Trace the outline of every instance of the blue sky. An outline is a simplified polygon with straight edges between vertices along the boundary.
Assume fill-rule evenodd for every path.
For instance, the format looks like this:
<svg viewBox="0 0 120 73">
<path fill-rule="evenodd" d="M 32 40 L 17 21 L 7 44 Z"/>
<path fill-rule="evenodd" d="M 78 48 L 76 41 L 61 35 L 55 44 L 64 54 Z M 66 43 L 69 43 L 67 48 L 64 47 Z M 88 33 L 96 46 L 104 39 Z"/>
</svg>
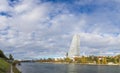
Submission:
<svg viewBox="0 0 120 73">
<path fill-rule="evenodd" d="M 58 57 L 65 56 L 66 53 L 69 49 L 72 38 L 74 34 L 79 34 L 80 36 L 80 55 L 111 55 L 116 55 L 120 53 L 120 44 L 119 46 L 120 40 L 120 13 L 120 1 L 118 0 L 1 0 L 0 3 L 0 48 L 4 51 L 6 55 L 13 54 L 16 59 L 34 59 L 52 57 Z"/>
</svg>

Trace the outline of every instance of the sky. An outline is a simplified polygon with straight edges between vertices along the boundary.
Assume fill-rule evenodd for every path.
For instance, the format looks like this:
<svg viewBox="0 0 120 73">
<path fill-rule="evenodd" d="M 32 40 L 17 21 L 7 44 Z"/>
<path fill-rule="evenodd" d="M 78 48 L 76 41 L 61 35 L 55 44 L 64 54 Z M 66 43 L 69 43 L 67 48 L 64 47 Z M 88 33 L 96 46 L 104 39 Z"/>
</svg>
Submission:
<svg viewBox="0 0 120 73">
<path fill-rule="evenodd" d="M 65 56 L 68 51 L 70 47 L 71 41 L 74 34 L 79 34 L 80 36 L 80 55 L 87 55 L 108 56 L 113 56 L 119 54 L 120 54 L 120 0 L 0 0 L 0 49 L 4 51 L 6 55 L 13 54 L 14 58 L 17 59 L 35 59 L 53 57 L 61 57 Z"/>
</svg>

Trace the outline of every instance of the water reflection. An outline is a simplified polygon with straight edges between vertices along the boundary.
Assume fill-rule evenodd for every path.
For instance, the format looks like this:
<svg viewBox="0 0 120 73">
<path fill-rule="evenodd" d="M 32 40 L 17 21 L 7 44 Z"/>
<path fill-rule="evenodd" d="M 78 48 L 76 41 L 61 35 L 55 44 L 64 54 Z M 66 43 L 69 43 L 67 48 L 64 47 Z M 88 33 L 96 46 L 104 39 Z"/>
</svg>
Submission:
<svg viewBox="0 0 120 73">
<path fill-rule="evenodd" d="M 97 73 L 120 73 L 120 67 L 118 66 L 109 66 L 105 65 L 103 66 L 97 66 Z"/>
<path fill-rule="evenodd" d="M 77 73 L 76 67 L 75 64 L 68 64 L 67 69 L 67 73 Z"/>
<path fill-rule="evenodd" d="M 49 64 L 45 63 L 47 64 L 43 63 L 22 63 L 22 65 L 17 67 L 19 68 L 19 70 L 23 72 L 21 73 L 120 73 L 120 66 L 111 66 L 97 65 L 88 65 L 74 64 L 51 64 L 47 63 Z"/>
</svg>

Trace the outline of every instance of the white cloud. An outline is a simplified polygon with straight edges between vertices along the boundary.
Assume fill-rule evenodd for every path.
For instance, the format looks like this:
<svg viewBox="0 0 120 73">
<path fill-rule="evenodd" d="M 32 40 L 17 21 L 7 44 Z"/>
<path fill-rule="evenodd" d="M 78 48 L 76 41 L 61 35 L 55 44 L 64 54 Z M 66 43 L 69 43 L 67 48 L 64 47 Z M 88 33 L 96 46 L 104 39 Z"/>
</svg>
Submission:
<svg viewBox="0 0 120 73">
<path fill-rule="evenodd" d="M 0 3 L 0 11 L 9 11 L 10 9 L 9 5 L 7 1 L 8 0 L 1 0 Z"/>
<path fill-rule="evenodd" d="M 1 2 L 3 7 L 0 7 L 3 10 L 7 10 L 7 9 L 11 12 L 12 16 L 13 17 L 8 17 L 0 15 L 0 39 L 1 49 L 5 50 L 5 52 L 14 54 L 16 58 L 20 58 L 24 55 L 24 58 L 31 56 L 30 55 L 35 58 L 36 56 L 41 57 L 37 55 L 39 55 L 43 56 L 50 55 L 59 55 L 64 56 L 67 51 L 68 51 L 71 40 L 73 35 L 77 33 L 80 34 L 81 39 L 81 45 L 80 47 L 81 53 L 92 54 L 97 55 L 103 52 L 104 52 L 104 55 L 116 53 L 120 52 L 119 47 L 120 40 L 119 25 L 115 26 L 113 21 L 111 21 L 110 17 L 117 17 L 118 19 L 114 20 L 119 22 L 119 16 L 115 15 L 111 15 L 111 13 L 109 9 L 104 9 L 106 10 L 105 12 L 100 8 L 92 13 L 91 14 L 83 13 L 78 13 L 78 14 L 70 12 L 66 5 L 57 3 L 58 4 L 50 3 L 52 2 L 47 2 L 43 3 L 41 2 L 38 4 L 37 2 L 33 2 L 33 0 L 27 1 L 29 0 L 25 0 L 20 2 L 13 7 L 11 7 L 5 2 Z M 14 51 L 9 51 L 8 48 L 10 48 Z M 111 12 L 114 13 L 118 13 L 116 12 Z M 29 49 L 29 52 L 25 52 L 28 51 Z M 6 27 L 10 26 L 9 27 L 9 28 Z"/>
<path fill-rule="evenodd" d="M 8 18 L 7 18 L 4 16 L 0 16 L 0 29 L 3 29 L 7 27 L 8 26 L 7 22 L 8 24 Z"/>
<path fill-rule="evenodd" d="M 112 47 L 119 46 L 118 42 L 119 44 L 119 40 L 120 41 L 118 36 L 115 37 L 110 35 L 106 36 L 105 37 L 103 33 L 103 35 L 91 33 L 83 33 L 79 34 L 81 35 L 81 40 L 83 43 L 84 41 L 83 46 L 85 42 L 87 45 L 91 45 L 88 47 L 92 46 L 91 47 L 93 46 L 94 47 L 95 46 L 99 48 L 110 47 Z M 95 44 L 96 45 L 94 45 L 94 44 Z M 86 45 L 85 44 L 85 46 L 86 46 Z"/>
</svg>

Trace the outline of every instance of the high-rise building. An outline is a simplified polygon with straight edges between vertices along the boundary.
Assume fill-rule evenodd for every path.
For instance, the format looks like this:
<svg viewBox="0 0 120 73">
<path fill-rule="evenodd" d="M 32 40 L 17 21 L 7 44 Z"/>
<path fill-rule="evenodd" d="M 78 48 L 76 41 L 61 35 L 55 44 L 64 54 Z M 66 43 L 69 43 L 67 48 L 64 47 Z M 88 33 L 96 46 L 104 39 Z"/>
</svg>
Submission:
<svg viewBox="0 0 120 73">
<path fill-rule="evenodd" d="M 72 40 L 68 54 L 68 57 L 73 58 L 74 57 L 78 57 L 80 54 L 80 37 L 77 33 L 76 35 L 74 35 Z"/>
</svg>

